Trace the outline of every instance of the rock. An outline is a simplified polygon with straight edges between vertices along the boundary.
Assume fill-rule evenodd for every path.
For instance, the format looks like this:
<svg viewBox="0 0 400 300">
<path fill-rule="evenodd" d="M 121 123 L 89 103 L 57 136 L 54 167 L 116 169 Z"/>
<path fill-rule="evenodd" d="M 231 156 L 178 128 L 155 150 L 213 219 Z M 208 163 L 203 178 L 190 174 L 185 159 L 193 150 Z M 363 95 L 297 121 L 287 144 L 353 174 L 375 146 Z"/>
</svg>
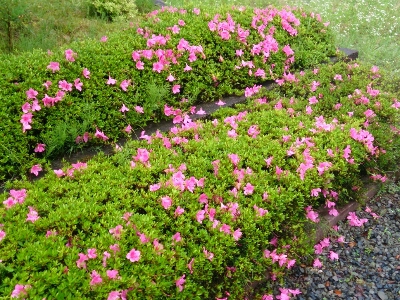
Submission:
<svg viewBox="0 0 400 300">
<path fill-rule="evenodd" d="M 386 294 L 382 291 L 378 291 L 378 295 L 381 300 L 387 300 L 388 298 Z"/>
</svg>

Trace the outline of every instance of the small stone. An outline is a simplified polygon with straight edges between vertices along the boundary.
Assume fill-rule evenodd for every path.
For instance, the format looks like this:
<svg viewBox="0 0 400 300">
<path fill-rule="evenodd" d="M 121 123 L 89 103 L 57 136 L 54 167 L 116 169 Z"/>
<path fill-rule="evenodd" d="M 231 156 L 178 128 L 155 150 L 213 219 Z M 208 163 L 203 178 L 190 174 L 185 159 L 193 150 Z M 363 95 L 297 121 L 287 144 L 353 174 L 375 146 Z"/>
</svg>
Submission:
<svg viewBox="0 0 400 300">
<path fill-rule="evenodd" d="M 378 295 L 381 300 L 387 300 L 388 298 L 384 292 L 382 291 L 378 291 Z"/>
<path fill-rule="evenodd" d="M 318 287 L 320 289 L 324 289 L 325 287 L 325 285 L 323 284 L 318 284 L 317 288 Z"/>
</svg>

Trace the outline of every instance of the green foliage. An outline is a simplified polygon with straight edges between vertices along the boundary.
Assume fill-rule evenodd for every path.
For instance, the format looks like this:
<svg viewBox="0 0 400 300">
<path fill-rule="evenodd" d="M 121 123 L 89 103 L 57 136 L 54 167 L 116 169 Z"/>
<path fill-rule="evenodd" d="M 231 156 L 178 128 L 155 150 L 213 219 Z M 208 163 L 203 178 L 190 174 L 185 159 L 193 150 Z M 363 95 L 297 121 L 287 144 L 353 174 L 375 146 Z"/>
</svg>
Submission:
<svg viewBox="0 0 400 300">
<path fill-rule="evenodd" d="M 100 153 L 85 165 L 64 166 L 63 171 L 66 175 L 58 178 L 52 171 L 36 182 L 21 181 L 6 185 L 8 189 L 27 189 L 27 197 L 10 208 L 0 207 L 2 229 L 7 235 L 0 241 L 1 271 L 0 296 L 9 296 L 17 284 L 31 285 L 27 292 L 30 297 L 43 298 L 69 297 L 82 299 L 105 298 L 113 291 L 126 292 L 129 298 L 211 299 L 224 297 L 227 290 L 233 299 L 257 297 L 271 290 L 268 282 L 251 289 L 253 282 L 262 282 L 266 275 L 274 274 L 279 278 L 285 274 L 286 262 L 280 265 L 264 254 L 270 252 L 286 255 L 289 260 L 313 254 L 313 230 L 305 216 L 305 207 L 320 207 L 328 200 L 339 205 L 358 198 L 361 184 L 359 176 L 362 167 L 374 174 L 399 155 L 393 147 L 399 143 L 400 136 L 393 127 L 399 127 L 399 110 L 395 108 L 396 98 L 382 89 L 376 92 L 382 79 L 380 73 L 356 64 L 339 63 L 334 65 L 322 65 L 312 70 L 295 74 L 296 80 L 284 83 L 271 90 L 264 89 L 236 108 L 222 108 L 214 114 L 214 120 L 190 122 L 166 133 L 153 135 L 150 141 L 130 141 L 111 158 Z M 96 248 L 97 257 L 85 260 L 85 267 L 79 267 L 79 257 Z M 140 259 L 134 263 L 125 257 L 133 249 L 140 251 Z M 366 134 L 359 141 L 351 134 L 352 130 L 373 133 L 372 141 Z M 364 112 L 374 108 L 375 115 L 366 127 Z M 38 213 L 39 219 L 33 222 L 26 221 L 30 208 Z M 102 283 L 90 285 L 94 271 L 101 275 Z M 118 270 L 119 279 L 108 279 L 106 270 Z M 162 199 L 167 196 L 172 200 L 170 207 L 164 207 Z M 113 231 L 120 224 L 122 229 L 120 236 L 113 236 Z M 307 158 L 313 167 L 301 172 Z M 318 95 L 319 103 L 309 104 L 312 95 Z M 185 280 L 180 291 L 176 281 L 183 276 Z M 120 251 L 114 253 L 109 247 L 118 243 Z M 104 266 L 103 254 L 106 250 L 110 255 Z M 4 193 L 0 201 L 9 200 L 11 194 Z M 61 126 L 60 139 L 69 129 Z M 233 127 L 238 136 L 230 137 L 229 132 Z M 222 225 L 229 226 L 229 234 L 223 232 Z M 321 162 L 330 164 L 321 172 Z M 237 229 L 242 233 L 235 239 L 233 234 Z M 269 211 L 261 217 L 259 208 Z M 182 240 L 172 239 L 177 232 Z M 258 133 L 254 137 L 251 128 L 256 128 Z M 269 242 L 277 237 L 277 246 Z M 255 190 L 245 190 L 249 183 Z M 183 209 L 182 215 L 177 214 L 177 208 Z M 310 104 L 313 112 L 305 112 Z M 232 154 L 237 155 L 238 161 L 233 161 Z M 347 156 L 344 149 L 351 149 Z M 204 212 L 204 220 L 198 217 Z M 272 158 L 269 164 L 264 160 Z"/>
<path fill-rule="evenodd" d="M 5 47 L 5 49 L 0 49 L 1 50 L 5 50 L 11 52 L 14 50 L 15 44 L 19 37 L 29 25 L 31 16 L 30 15 L 26 1 L 22 0 L 0 0 L 0 39 L 6 42 L 4 44 L 0 44 L 0 47 Z"/>
<path fill-rule="evenodd" d="M 135 0 L 135 3 L 139 13 L 148 13 L 156 9 L 157 8 L 154 3 L 154 0 Z"/>
<path fill-rule="evenodd" d="M 136 5 L 134 0 L 89 0 L 91 4 L 95 9 L 97 14 L 102 18 L 106 19 L 110 21 L 131 20 L 136 16 L 137 10 Z"/>
<path fill-rule="evenodd" d="M 0 150 L 0 181 L 25 172 L 34 164 L 39 163 L 43 155 L 32 152 L 37 144 L 52 140 L 51 153 L 44 154 L 47 158 L 74 149 L 72 131 L 63 139 L 56 140 L 61 121 L 81 135 L 87 130 L 92 138 L 97 128 L 114 141 L 126 135 L 124 128 L 130 124 L 134 130 L 150 121 L 155 122 L 164 119 L 163 108 L 165 104 L 183 108 L 204 101 L 214 101 L 227 94 L 241 94 L 246 86 L 281 77 L 286 66 L 287 72 L 299 68 L 306 68 L 326 59 L 335 52 L 331 34 L 323 24 L 299 11 L 292 12 L 300 21 L 297 35 L 291 35 L 281 27 L 281 18 L 273 8 L 269 8 L 274 17 L 265 29 L 276 27 L 274 35 L 278 44 L 277 52 L 272 51 L 265 63 L 261 55 L 251 55 L 253 44 L 260 44 L 264 38 L 250 25 L 255 14 L 250 10 L 240 11 L 225 7 L 208 13 L 202 12 L 198 15 L 189 10 L 164 10 L 150 16 L 138 26 L 108 36 L 107 41 L 89 40 L 74 43 L 53 52 L 45 53 L 37 51 L 18 56 L 4 56 L 0 63 L 0 74 L 3 79 L 0 86 L 1 112 L 0 126 L 3 146 Z M 219 21 L 224 22 L 230 15 L 236 27 L 249 31 L 248 46 L 239 41 L 238 32 L 232 33 L 229 40 L 222 39 L 217 32 L 210 31 L 208 24 L 218 12 L 221 16 Z M 153 55 L 152 59 L 141 58 L 145 69 L 139 70 L 132 58 L 132 53 L 150 49 L 164 51 L 175 57 L 160 73 L 153 71 L 153 65 L 159 60 Z M 28 101 L 25 92 L 32 88 L 38 91 L 37 98 L 43 109 L 33 112 L 32 129 L 22 133 L 20 119 L 22 115 L 21 106 Z M 58 102 L 52 107 L 44 107 L 42 100 L 46 94 L 53 98 L 60 89 L 59 82 L 65 80 L 71 84 L 78 79 L 83 83 L 81 92 L 74 87 Z M 254 61 L 254 72 L 259 68 L 266 72 L 265 78 L 249 76 L 249 67 L 240 67 L 242 61 Z M 187 50 L 177 50 L 178 45 L 183 39 L 199 51 L 192 58 Z M 289 45 L 299 54 L 292 65 L 282 50 L 285 45 Z M 169 37 L 166 45 L 147 46 L 147 41 L 154 36 Z M 65 51 L 69 47 L 75 54 L 75 62 L 66 60 Z M 53 72 L 48 68 L 50 62 L 58 62 L 61 70 Z M 182 21 L 179 34 L 172 34 L 171 27 Z M 123 80 L 131 80 L 126 92 L 119 87 Z M 90 78 L 85 78 L 81 72 L 86 68 L 91 72 Z M 175 94 L 171 91 L 174 85 L 180 85 L 180 92 Z M 131 110 L 125 113 L 119 111 L 123 104 Z M 238 57 L 234 52 L 239 49 L 243 49 L 243 57 Z M 114 85 L 106 84 L 110 77 L 118 82 Z M 145 108 L 143 115 L 135 110 L 137 106 Z M 53 84 L 47 89 L 42 85 L 48 80 Z M 176 79 L 172 82 L 165 80 L 170 74 Z M 192 71 L 184 71 L 186 64 L 191 65 Z M 92 139 L 88 144 L 98 143 L 100 139 Z M 91 106 L 90 113 L 86 113 L 86 105 Z M 77 124 L 86 124 L 81 129 Z M 308 42 L 317 39 L 319 43 Z M 290 13 L 282 10 L 282 14 Z"/>
</svg>

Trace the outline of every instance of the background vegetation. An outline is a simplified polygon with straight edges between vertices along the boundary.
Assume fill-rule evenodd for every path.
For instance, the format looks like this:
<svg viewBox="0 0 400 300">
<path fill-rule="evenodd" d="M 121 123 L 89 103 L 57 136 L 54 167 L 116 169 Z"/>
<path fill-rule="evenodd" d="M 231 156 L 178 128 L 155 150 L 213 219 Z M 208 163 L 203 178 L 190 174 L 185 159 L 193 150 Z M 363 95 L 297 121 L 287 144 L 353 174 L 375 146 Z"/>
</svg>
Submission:
<svg viewBox="0 0 400 300">
<path fill-rule="evenodd" d="M 110 23 L 110 18 L 97 12 L 89 0 L 67 0 L 63 1 L 49 0 L 0 0 L 0 52 L 5 53 L 27 51 L 37 48 L 45 50 L 73 41 L 89 38 L 94 38 L 98 39 L 107 34 L 128 27 L 130 22 L 136 22 L 142 14 L 154 9 L 153 0 L 135 0 L 137 14 L 131 14 L 128 23 L 119 17 Z M 396 0 L 352 0 L 343 2 L 338 0 L 321 1 L 315 0 L 203 0 L 199 1 L 177 0 L 170 0 L 165 3 L 177 7 L 193 3 L 199 6 L 216 6 L 226 4 L 261 7 L 271 4 L 277 6 L 298 6 L 320 14 L 324 21 L 329 21 L 336 36 L 337 45 L 359 50 L 361 59 L 388 69 L 396 75 L 400 75 L 400 61 L 396 58 L 400 57 L 400 50 L 398 46 L 400 42 L 400 2 Z M 10 30 L 7 22 L 11 23 L 11 42 L 9 38 Z"/>
</svg>

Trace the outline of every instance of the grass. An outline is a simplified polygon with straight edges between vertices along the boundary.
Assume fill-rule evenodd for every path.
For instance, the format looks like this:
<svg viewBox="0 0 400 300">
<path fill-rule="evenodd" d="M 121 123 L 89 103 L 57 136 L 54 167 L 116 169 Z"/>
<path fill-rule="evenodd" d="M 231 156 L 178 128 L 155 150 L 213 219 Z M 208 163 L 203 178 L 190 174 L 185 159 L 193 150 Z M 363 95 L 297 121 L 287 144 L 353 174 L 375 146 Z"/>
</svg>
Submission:
<svg viewBox="0 0 400 300">
<path fill-rule="evenodd" d="M 90 38 L 99 39 L 103 36 L 122 29 L 129 26 L 129 22 L 110 22 L 95 13 L 89 4 L 89 0 L 67 0 L 63 1 L 49 0 L 0 0 L 0 53 L 12 53 L 16 54 L 34 49 L 51 50 L 65 44 Z M 15 17 L 12 23 L 12 45 L 9 45 L 6 25 L 3 21 L 8 18 L 6 16 L 7 12 L 5 3 L 13 6 L 9 13 Z"/>
</svg>

